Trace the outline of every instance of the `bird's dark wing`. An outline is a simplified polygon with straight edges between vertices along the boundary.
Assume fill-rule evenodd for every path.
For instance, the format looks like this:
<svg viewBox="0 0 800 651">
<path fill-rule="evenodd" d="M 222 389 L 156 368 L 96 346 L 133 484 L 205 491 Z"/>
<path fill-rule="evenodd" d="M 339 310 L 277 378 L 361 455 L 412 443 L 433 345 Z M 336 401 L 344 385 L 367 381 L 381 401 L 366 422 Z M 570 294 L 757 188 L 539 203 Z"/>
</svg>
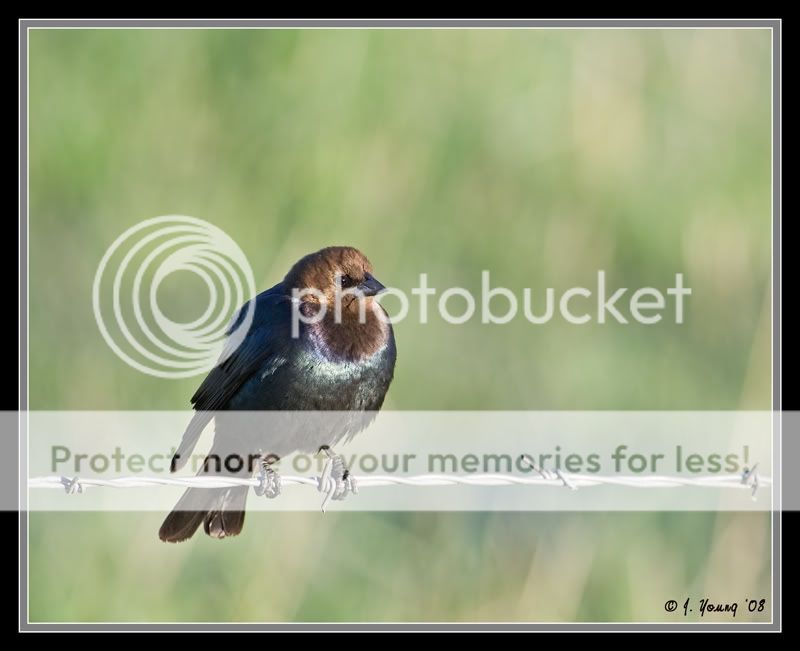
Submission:
<svg viewBox="0 0 800 651">
<path fill-rule="evenodd" d="M 292 341 L 290 337 L 291 299 L 283 290 L 282 284 L 260 294 L 247 305 L 243 306 L 234 318 L 227 334 L 231 335 L 221 356 L 221 361 L 208 375 L 190 400 L 196 411 L 185 432 L 171 464 L 171 471 L 179 470 L 188 460 L 190 454 L 205 427 L 213 417 L 214 412 L 225 408 L 246 381 L 272 358 L 277 360 L 286 359 L 283 354 Z M 237 337 L 237 329 L 245 318 L 249 304 L 254 309 L 252 322 L 244 338 Z"/>
</svg>

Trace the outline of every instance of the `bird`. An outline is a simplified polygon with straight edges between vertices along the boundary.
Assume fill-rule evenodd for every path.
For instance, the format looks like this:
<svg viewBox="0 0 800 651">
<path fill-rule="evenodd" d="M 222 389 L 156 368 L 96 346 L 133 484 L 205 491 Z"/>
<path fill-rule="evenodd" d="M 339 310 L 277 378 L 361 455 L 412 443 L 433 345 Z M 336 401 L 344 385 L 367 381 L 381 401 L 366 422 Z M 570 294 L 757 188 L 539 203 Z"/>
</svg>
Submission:
<svg viewBox="0 0 800 651">
<path fill-rule="evenodd" d="M 214 442 L 198 474 L 252 478 L 258 468 L 270 498 L 279 492 L 279 478 L 272 468 L 275 460 L 295 452 L 316 453 L 323 449 L 332 457 L 331 448 L 343 439 L 348 440 L 368 426 L 380 409 L 393 378 L 397 352 L 393 328 L 385 310 L 374 297 L 386 289 L 374 276 L 372 264 L 358 249 L 348 246 L 330 246 L 305 256 L 293 265 L 281 282 L 256 296 L 238 310 L 226 332 L 226 348 L 190 400 L 195 411 L 173 456 L 170 469 L 173 473 L 185 466 L 204 428 L 214 419 Z M 240 534 L 243 528 L 248 486 L 189 487 L 160 526 L 159 537 L 164 542 L 182 542 L 192 537 L 202 523 L 206 535 L 220 539 Z M 251 320 L 244 336 L 236 329 L 244 324 L 246 314 Z M 339 309 L 327 309 L 339 299 Z"/>
</svg>

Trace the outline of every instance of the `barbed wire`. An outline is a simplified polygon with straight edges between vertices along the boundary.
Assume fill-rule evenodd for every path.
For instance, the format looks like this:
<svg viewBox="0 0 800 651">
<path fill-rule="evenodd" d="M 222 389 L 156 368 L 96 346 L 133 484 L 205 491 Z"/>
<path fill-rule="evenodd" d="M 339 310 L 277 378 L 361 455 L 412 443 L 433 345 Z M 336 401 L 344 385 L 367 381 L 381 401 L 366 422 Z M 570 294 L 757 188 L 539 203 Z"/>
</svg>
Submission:
<svg viewBox="0 0 800 651">
<path fill-rule="evenodd" d="M 772 486 L 772 478 L 758 476 L 757 463 L 751 468 L 744 468 L 743 473 L 688 478 L 672 476 L 598 476 L 545 470 L 526 459 L 538 476 L 528 477 L 506 474 L 486 474 L 464 475 L 430 474 L 411 476 L 361 475 L 356 478 L 348 473 L 337 477 L 327 470 L 319 476 L 282 475 L 279 479 L 278 494 L 282 485 L 300 485 L 313 487 L 327 495 L 323 505 L 323 512 L 330 499 L 341 499 L 349 492 L 357 493 L 360 488 L 388 486 L 430 487 L 459 486 L 495 487 L 506 486 L 560 486 L 574 489 L 604 486 L 617 486 L 641 489 L 694 487 L 699 488 L 728 488 L 749 489 L 754 500 L 759 486 Z M 81 493 L 88 488 L 100 487 L 115 488 L 140 488 L 163 486 L 205 488 L 252 487 L 263 494 L 266 479 L 263 474 L 258 477 L 248 478 L 203 476 L 183 477 L 122 477 L 111 479 L 67 477 L 56 475 L 30 478 L 28 482 L 29 488 L 60 488 L 70 494 Z M 348 483 L 347 489 L 342 490 L 343 481 Z"/>
<path fill-rule="evenodd" d="M 540 486 L 564 486 L 566 480 L 574 488 L 614 485 L 638 488 L 697 487 L 730 488 L 752 487 L 752 484 L 743 484 L 741 475 L 730 475 L 695 478 L 684 478 L 665 476 L 640 477 L 570 476 L 561 473 L 561 478 L 521 477 L 512 475 L 494 474 L 459 475 L 422 475 L 403 477 L 380 475 L 368 476 L 358 475 L 358 488 L 397 485 L 431 487 L 457 485 L 480 486 L 500 486 L 517 485 Z M 171 478 L 167 477 L 123 477 L 111 479 L 85 478 L 78 479 L 59 476 L 32 477 L 27 484 L 31 488 L 65 488 L 74 483 L 82 487 L 139 488 L 158 486 L 217 488 L 244 486 L 259 487 L 259 479 L 196 477 Z M 318 487 L 319 477 L 282 475 L 281 482 L 285 485 L 305 485 Z M 759 485 L 771 485 L 771 479 L 759 477 Z"/>
</svg>

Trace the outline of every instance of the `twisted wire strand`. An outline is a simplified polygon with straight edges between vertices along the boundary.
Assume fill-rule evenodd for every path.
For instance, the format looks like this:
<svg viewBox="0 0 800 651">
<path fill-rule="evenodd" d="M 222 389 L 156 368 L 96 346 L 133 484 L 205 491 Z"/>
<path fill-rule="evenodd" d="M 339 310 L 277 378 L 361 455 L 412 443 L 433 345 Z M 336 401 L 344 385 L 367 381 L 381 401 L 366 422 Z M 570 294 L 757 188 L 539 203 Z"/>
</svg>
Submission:
<svg viewBox="0 0 800 651">
<path fill-rule="evenodd" d="M 549 473 L 550 476 L 526 477 L 503 474 L 452 475 L 430 474 L 404 477 L 384 475 L 357 475 L 358 487 L 402 486 L 435 487 L 464 485 L 469 486 L 495 487 L 516 485 L 527 486 L 566 486 L 572 488 L 584 488 L 608 485 L 635 488 L 669 488 L 690 487 L 713 488 L 749 488 L 772 485 L 772 478 L 758 476 L 752 470 L 739 474 L 687 478 L 667 476 L 650 476 L 646 477 L 628 476 L 592 476 L 563 473 Z M 99 487 L 118 488 L 139 488 L 162 486 L 217 488 L 241 486 L 259 487 L 260 483 L 257 478 L 250 479 L 227 477 L 122 477 L 111 479 L 87 478 L 73 478 L 57 475 L 29 478 L 28 488 L 58 488 L 63 490 L 70 485 L 85 488 Z M 282 485 L 302 485 L 318 487 L 320 478 L 316 476 L 281 475 Z"/>
</svg>

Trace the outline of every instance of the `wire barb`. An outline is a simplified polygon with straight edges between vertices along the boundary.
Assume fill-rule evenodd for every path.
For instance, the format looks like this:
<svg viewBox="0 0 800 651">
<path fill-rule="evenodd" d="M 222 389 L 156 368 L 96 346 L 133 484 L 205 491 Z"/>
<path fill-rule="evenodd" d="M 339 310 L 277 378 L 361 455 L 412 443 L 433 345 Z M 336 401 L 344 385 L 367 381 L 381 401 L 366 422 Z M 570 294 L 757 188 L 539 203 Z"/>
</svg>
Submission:
<svg viewBox="0 0 800 651">
<path fill-rule="evenodd" d="M 559 469 L 551 472 L 543 468 L 538 467 L 532 457 L 527 454 L 522 454 L 520 458 L 532 469 L 538 473 L 543 479 L 548 480 L 559 479 L 563 485 L 573 491 L 577 491 L 577 486 L 570 481 Z"/>
<path fill-rule="evenodd" d="M 756 500 L 756 494 L 760 486 L 758 472 L 757 473 L 758 463 L 755 463 L 752 468 L 744 467 L 741 477 L 741 484 L 751 487 L 751 499 Z"/>
<path fill-rule="evenodd" d="M 64 488 L 66 493 L 68 494 L 83 493 L 83 487 L 79 480 L 80 479 L 76 476 L 71 479 L 61 476 L 60 481 Z"/>
</svg>

